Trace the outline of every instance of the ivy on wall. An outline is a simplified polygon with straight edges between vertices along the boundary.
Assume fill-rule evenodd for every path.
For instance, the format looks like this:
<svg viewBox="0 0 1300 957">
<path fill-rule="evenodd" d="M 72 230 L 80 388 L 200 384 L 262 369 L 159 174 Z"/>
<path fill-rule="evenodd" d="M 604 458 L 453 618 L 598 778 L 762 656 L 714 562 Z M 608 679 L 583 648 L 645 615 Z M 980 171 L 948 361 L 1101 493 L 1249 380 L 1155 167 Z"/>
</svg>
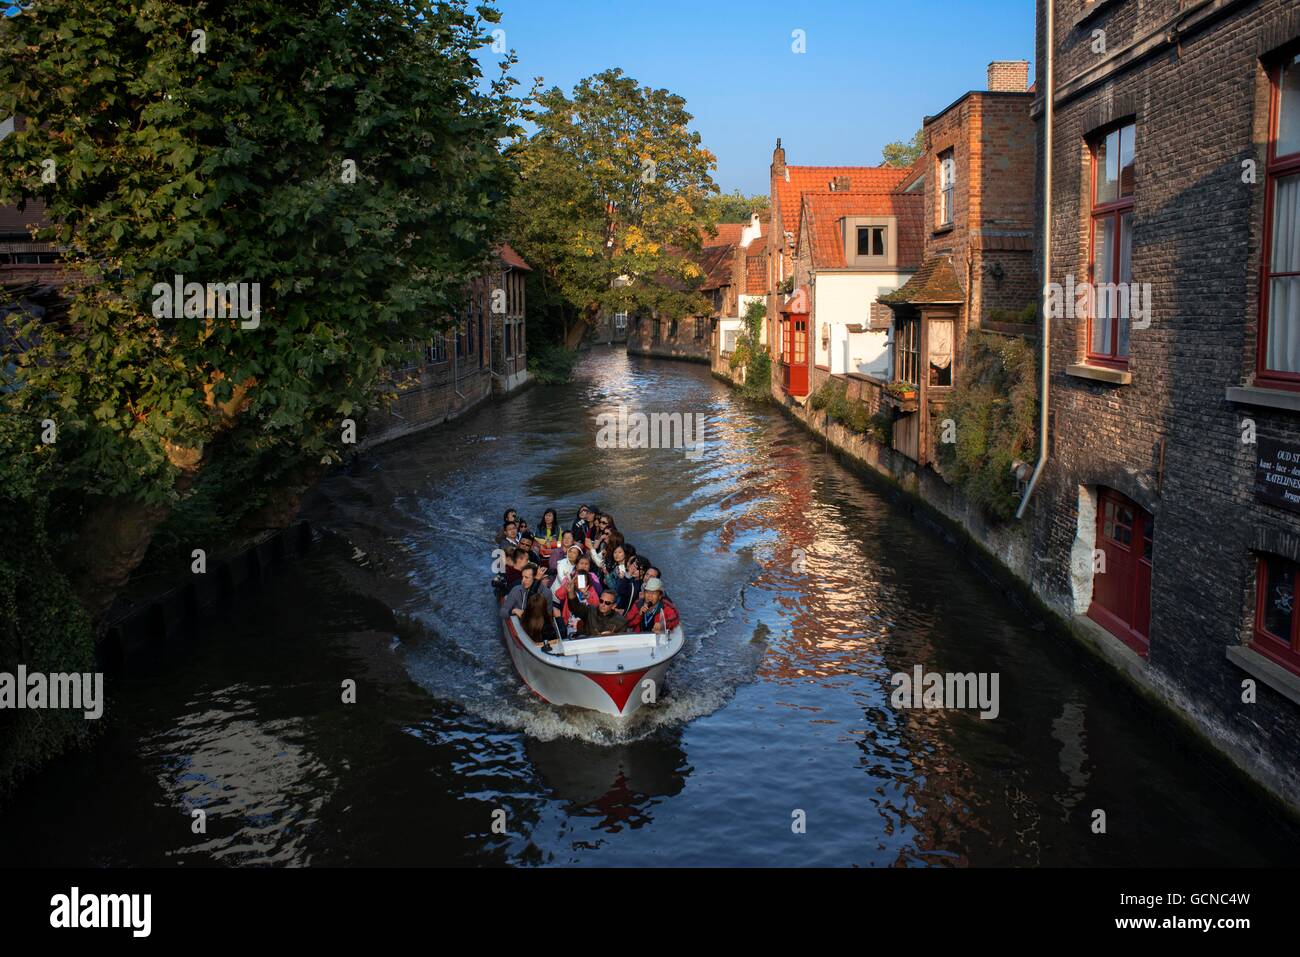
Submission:
<svg viewBox="0 0 1300 957">
<path fill-rule="evenodd" d="M 1031 456 L 1038 410 L 1036 354 L 1024 339 L 975 330 L 968 337 L 959 377 L 946 410 L 955 427 L 954 441 L 938 443 L 938 460 L 944 476 L 991 518 L 1005 521 L 1013 516 L 1018 499 L 1016 480 L 1012 473 L 1013 463 Z"/>
</svg>

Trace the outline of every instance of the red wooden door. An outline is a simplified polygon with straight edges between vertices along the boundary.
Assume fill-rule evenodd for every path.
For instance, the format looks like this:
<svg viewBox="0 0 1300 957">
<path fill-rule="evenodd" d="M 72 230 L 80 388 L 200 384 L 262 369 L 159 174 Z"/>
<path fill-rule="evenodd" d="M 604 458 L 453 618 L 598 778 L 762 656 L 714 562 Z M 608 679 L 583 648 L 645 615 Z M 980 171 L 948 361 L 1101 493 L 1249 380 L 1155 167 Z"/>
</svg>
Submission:
<svg viewBox="0 0 1300 957">
<path fill-rule="evenodd" d="M 803 396 L 808 394 L 809 363 L 808 346 L 808 319 L 806 315 L 792 315 L 788 324 L 791 331 L 790 353 L 788 358 L 789 366 L 789 379 L 787 390 L 791 396 Z"/>
<path fill-rule="evenodd" d="M 1092 603 L 1088 615 L 1145 657 L 1149 648 L 1150 598 L 1154 524 L 1154 517 L 1125 496 L 1113 490 L 1103 489 L 1099 495 L 1096 546 L 1104 555 L 1104 568 L 1094 567 Z"/>
</svg>

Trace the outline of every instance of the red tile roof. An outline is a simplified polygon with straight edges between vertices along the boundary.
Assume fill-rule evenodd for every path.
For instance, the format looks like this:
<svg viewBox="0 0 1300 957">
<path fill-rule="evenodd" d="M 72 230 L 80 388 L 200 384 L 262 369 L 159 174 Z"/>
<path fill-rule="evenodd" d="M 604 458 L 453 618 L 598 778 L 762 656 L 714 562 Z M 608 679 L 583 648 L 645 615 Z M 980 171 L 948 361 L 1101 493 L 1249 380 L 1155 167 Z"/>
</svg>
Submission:
<svg viewBox="0 0 1300 957">
<path fill-rule="evenodd" d="M 767 286 L 766 231 L 761 236 L 752 241 L 746 250 L 744 295 L 762 296 L 766 294 Z"/>
<path fill-rule="evenodd" d="M 497 251 L 502 261 L 508 266 L 518 269 L 528 271 L 532 271 L 530 266 L 526 262 L 509 244 L 504 243 L 499 246 Z"/>
<path fill-rule="evenodd" d="M 886 192 L 896 188 L 909 172 L 909 168 L 889 167 L 848 167 L 786 166 L 786 176 L 776 175 L 774 179 L 781 209 L 781 227 L 785 232 L 796 233 L 798 228 L 802 193 L 831 194 L 831 183 L 841 177 L 848 178 L 848 192 Z"/>
<path fill-rule="evenodd" d="M 821 194 L 805 194 L 802 204 L 806 210 L 813 264 L 815 268 L 844 268 L 846 264 L 842 221 L 845 217 L 862 216 L 895 216 L 898 224 L 897 251 L 897 269 L 915 269 L 920 265 L 923 253 L 924 197 L 919 193 L 907 194 L 891 192 L 837 193 Z"/>
<path fill-rule="evenodd" d="M 702 242 L 705 247 L 739 243 L 743 230 L 748 227 L 748 223 L 719 223 L 716 227 L 716 235 L 711 234 L 706 228 L 700 227 Z"/>
<path fill-rule="evenodd" d="M 737 246 L 733 243 L 706 247 L 701 253 L 700 266 L 705 275 L 705 280 L 701 288 L 707 290 L 720 288 L 731 283 L 733 259 Z"/>
</svg>

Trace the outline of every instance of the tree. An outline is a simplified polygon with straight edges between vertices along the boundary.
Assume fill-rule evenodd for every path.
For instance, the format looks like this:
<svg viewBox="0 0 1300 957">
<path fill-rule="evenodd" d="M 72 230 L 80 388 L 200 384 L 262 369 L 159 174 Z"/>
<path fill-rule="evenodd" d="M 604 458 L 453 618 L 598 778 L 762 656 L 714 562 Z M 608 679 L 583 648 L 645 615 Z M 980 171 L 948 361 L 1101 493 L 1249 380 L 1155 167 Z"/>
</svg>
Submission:
<svg viewBox="0 0 1300 957">
<path fill-rule="evenodd" d="M 695 290 L 703 277 L 695 258 L 700 248 L 699 226 L 709 221 L 707 199 L 717 191 L 709 173 L 717 161 L 688 127 L 692 119 L 682 98 L 662 89 L 650 89 L 613 68 L 579 82 L 570 97 L 557 87 L 537 94 L 526 116 L 538 127 L 533 135 L 508 151 L 522 179 L 513 209 L 512 242 L 536 270 L 535 281 L 569 306 L 563 321 L 565 347 L 574 349 L 603 312 L 646 310 L 667 318 L 680 318 L 704 307 Z"/>
<path fill-rule="evenodd" d="M 65 0 L 37 4 L 0 23 L 0 114 L 26 117 L 24 128 L 0 141 L 0 205 L 42 199 L 73 274 L 66 320 L 10 320 L 9 332 L 29 345 L 0 395 L 0 412 L 18 426 L 0 430 L 0 457 L 13 469 L 45 468 L 48 493 L 72 503 L 59 513 L 99 539 L 96 548 L 71 548 L 82 599 L 97 612 L 141 555 L 159 521 L 216 464 L 248 463 L 246 501 L 253 502 L 315 464 L 340 458 L 342 421 L 372 407 L 393 359 L 456 311 L 468 280 L 480 270 L 501 230 L 513 177 L 497 144 L 519 133 L 507 76 L 485 83 L 476 59 L 498 14 L 462 0 L 357 0 L 110 3 Z M 220 285 L 177 314 L 160 307 L 161 293 L 175 278 Z M 228 286 L 261 300 L 257 317 L 222 315 Z M 57 424 L 57 442 L 45 445 L 36 438 L 45 419 Z"/>
<path fill-rule="evenodd" d="M 718 223 L 750 223 L 751 214 L 757 212 L 762 216 L 766 214 L 770 206 L 770 198 L 762 194 L 746 197 L 738 189 L 729 194 L 722 194 L 710 198 L 709 204 L 710 212 L 715 216 Z"/>
<path fill-rule="evenodd" d="M 910 142 L 897 141 L 885 145 L 882 150 L 882 161 L 884 166 L 899 167 L 909 167 L 913 165 L 924 155 L 925 149 L 924 129 L 919 129 Z"/>
</svg>

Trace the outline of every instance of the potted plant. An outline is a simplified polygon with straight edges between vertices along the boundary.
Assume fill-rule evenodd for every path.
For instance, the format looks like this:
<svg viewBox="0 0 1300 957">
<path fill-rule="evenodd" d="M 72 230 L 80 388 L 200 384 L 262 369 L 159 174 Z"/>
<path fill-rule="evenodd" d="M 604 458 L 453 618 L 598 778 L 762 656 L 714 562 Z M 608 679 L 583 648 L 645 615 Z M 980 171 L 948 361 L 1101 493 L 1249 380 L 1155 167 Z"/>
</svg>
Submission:
<svg viewBox="0 0 1300 957">
<path fill-rule="evenodd" d="M 912 383 L 901 380 L 896 380 L 885 387 L 887 392 L 896 397 L 904 400 L 917 398 L 917 387 Z"/>
</svg>

